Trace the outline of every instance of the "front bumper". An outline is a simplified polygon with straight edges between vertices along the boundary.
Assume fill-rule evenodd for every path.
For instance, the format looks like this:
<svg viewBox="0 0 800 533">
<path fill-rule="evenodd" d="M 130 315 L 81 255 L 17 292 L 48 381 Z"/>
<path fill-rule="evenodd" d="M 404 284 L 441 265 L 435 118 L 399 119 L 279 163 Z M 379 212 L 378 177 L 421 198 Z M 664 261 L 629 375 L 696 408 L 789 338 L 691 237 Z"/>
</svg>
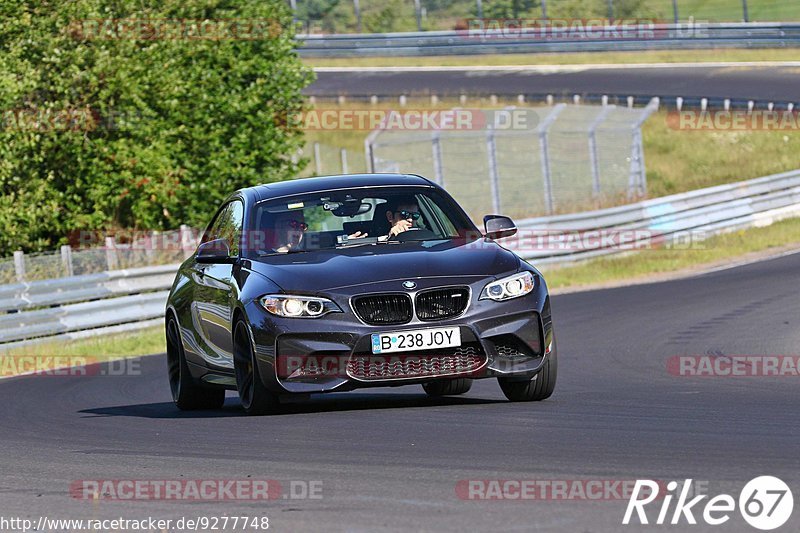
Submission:
<svg viewBox="0 0 800 533">
<path fill-rule="evenodd" d="M 257 360 L 264 385 L 276 393 L 307 393 L 341 391 L 378 386 L 397 386 L 447 378 L 532 377 L 541 369 L 553 348 L 553 332 L 547 288 L 538 274 L 535 289 L 526 296 L 503 302 L 479 300 L 478 296 L 487 282 L 485 277 L 456 280 L 415 280 L 419 286 L 418 290 L 453 284 L 470 285 L 472 299 L 463 315 L 447 320 L 422 322 L 417 319 L 399 326 L 374 326 L 363 323 L 350 308 L 349 301 L 352 296 L 368 292 L 396 291 L 397 281 L 387 282 L 385 287 L 370 286 L 367 292 L 362 288 L 321 295 L 336 301 L 343 311 L 317 319 L 286 319 L 273 316 L 264 310 L 258 302 L 251 302 L 245 308 L 252 326 Z M 463 348 L 446 356 L 432 351 L 398 352 L 381 356 L 371 356 L 371 334 L 442 327 L 460 327 Z M 391 375 L 366 376 L 363 372 L 363 361 L 375 363 L 375 358 L 385 358 Z M 404 373 L 409 368 L 435 370 L 434 374 L 423 372 Z"/>
</svg>

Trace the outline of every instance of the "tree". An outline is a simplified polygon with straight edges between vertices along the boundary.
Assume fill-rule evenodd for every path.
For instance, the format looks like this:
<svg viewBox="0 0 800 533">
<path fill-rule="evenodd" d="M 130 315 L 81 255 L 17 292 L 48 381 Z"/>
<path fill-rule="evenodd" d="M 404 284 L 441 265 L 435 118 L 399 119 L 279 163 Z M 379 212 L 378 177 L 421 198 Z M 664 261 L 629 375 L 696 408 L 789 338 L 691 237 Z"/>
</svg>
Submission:
<svg viewBox="0 0 800 533">
<path fill-rule="evenodd" d="M 0 147 L 0 253 L 7 256 L 13 249 L 42 250 L 64 242 L 70 233 L 82 230 L 112 230 L 116 228 L 172 229 L 183 223 L 202 226 L 223 197 L 239 187 L 292 178 L 305 162 L 292 157 L 302 145 L 302 134 L 296 121 L 286 119 L 303 110 L 302 90 L 313 78 L 296 56 L 291 13 L 284 0 L 167 0 L 154 7 L 141 7 L 147 2 L 90 0 L 57 2 L 0 0 L 0 107 L 3 111 Z"/>
</svg>

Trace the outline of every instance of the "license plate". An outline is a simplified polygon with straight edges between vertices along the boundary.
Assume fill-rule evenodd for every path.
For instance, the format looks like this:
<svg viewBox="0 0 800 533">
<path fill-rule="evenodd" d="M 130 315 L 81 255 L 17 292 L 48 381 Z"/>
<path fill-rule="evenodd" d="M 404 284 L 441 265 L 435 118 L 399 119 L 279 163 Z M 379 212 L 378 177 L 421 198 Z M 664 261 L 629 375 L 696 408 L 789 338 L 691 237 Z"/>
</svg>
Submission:
<svg viewBox="0 0 800 533">
<path fill-rule="evenodd" d="M 387 333 L 371 334 L 372 354 L 388 353 L 402 351 L 421 350 L 440 348 L 457 347 L 461 345 L 460 329 L 456 327 L 414 330 Z"/>
</svg>

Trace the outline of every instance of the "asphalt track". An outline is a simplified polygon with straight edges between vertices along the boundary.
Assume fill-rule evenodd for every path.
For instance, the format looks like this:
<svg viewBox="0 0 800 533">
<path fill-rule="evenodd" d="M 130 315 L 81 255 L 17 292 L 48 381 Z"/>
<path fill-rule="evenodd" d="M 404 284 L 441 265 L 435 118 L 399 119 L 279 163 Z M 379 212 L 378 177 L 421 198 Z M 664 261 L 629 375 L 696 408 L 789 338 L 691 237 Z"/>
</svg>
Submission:
<svg viewBox="0 0 800 533">
<path fill-rule="evenodd" d="M 578 94 L 601 95 L 627 95 L 643 97 L 659 96 L 666 99 L 687 98 L 731 99 L 745 102 L 751 99 L 761 103 L 776 102 L 796 103 L 799 99 L 797 89 L 800 69 L 792 66 L 746 67 L 693 65 L 689 66 L 638 68 L 621 66 L 579 69 L 572 67 L 563 70 L 550 68 L 534 69 L 482 70 L 478 68 L 407 71 L 400 69 L 325 69 L 317 72 L 317 80 L 303 92 L 310 96 L 371 96 L 422 95 L 435 94 L 439 96 L 478 95 L 568 95 Z"/>
<path fill-rule="evenodd" d="M 466 396 L 438 401 L 426 398 L 418 386 L 312 397 L 311 402 L 291 405 L 280 415 L 257 418 L 244 416 L 233 397 L 222 411 L 181 413 L 170 402 L 163 355 L 141 359 L 141 375 L 76 377 L 20 377 L 0 381 L 2 452 L 0 459 L 0 516 L 67 518 L 174 518 L 204 515 L 268 515 L 273 530 L 361 531 L 415 529 L 421 530 L 613 532 L 642 530 L 642 526 L 620 527 L 627 501 L 471 501 L 458 498 L 455 488 L 460 479 L 632 480 L 638 478 L 665 480 L 692 478 L 707 483 L 710 492 L 737 493 L 748 479 L 767 474 L 778 476 L 794 488 L 795 502 L 800 498 L 800 420 L 797 377 L 686 378 L 667 372 L 669 356 L 699 354 L 798 354 L 800 343 L 800 253 L 687 279 L 631 287 L 556 296 L 552 304 L 560 352 L 560 377 L 555 396 L 542 403 L 514 404 L 506 402 L 494 380 L 479 381 Z M 322 499 L 260 502 L 84 501 L 69 497 L 70 483 L 84 479 L 250 479 L 323 481 Z M 686 531 L 752 531 L 736 513 L 725 527 L 690 526 L 653 528 Z M 799 511 L 781 531 L 798 531 Z"/>
</svg>

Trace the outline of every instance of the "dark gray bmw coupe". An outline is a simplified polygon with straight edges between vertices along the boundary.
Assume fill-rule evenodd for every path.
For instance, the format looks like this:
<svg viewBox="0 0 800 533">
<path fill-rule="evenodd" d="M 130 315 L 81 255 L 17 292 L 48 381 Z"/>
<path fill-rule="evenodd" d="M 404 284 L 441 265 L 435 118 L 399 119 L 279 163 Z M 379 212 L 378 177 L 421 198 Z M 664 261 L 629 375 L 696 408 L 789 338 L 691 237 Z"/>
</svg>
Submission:
<svg viewBox="0 0 800 533">
<path fill-rule="evenodd" d="M 484 218 L 485 232 L 480 232 L 450 195 L 430 180 L 415 175 L 375 174 L 300 179 L 243 189 L 231 195 L 214 215 L 195 254 L 181 265 L 169 296 L 165 317 L 169 382 L 175 403 L 181 409 L 221 408 L 226 389 L 237 390 L 246 413 L 255 414 L 274 412 L 287 397 L 368 387 L 419 384 L 432 396 L 467 393 L 474 379 L 496 377 L 505 396 L 512 401 L 544 400 L 553 393 L 557 374 L 556 347 L 547 288 L 541 273 L 493 240 L 516 234 L 516 227 L 509 218 L 491 214 Z"/>
</svg>

